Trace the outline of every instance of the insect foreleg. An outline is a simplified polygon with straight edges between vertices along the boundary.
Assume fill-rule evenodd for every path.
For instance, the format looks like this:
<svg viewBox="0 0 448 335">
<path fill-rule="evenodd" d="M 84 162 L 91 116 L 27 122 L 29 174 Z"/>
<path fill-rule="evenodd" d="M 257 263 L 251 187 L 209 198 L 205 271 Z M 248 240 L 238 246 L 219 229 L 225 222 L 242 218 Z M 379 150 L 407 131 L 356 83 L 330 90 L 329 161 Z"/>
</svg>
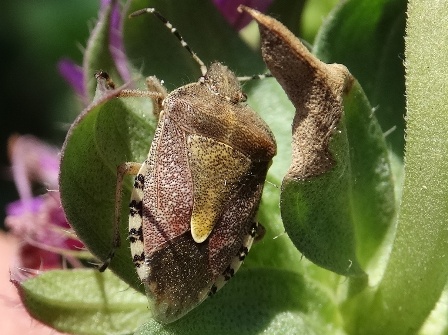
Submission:
<svg viewBox="0 0 448 335">
<path fill-rule="evenodd" d="M 162 109 L 162 103 L 165 98 L 168 94 L 166 88 L 162 84 L 155 76 L 151 76 L 146 78 L 147 91 L 138 90 L 130 89 L 132 90 L 127 89 L 123 90 L 119 93 L 119 97 L 147 97 L 151 99 L 153 103 L 153 114 L 158 118 L 160 113 Z"/>
<path fill-rule="evenodd" d="M 163 85 L 161 81 L 154 76 L 151 76 L 146 78 L 147 91 L 152 92 L 157 92 L 160 96 L 152 99 L 153 103 L 153 113 L 158 119 L 160 114 L 162 110 L 162 103 L 165 98 L 168 94 L 167 90 L 166 89 Z"/>
</svg>

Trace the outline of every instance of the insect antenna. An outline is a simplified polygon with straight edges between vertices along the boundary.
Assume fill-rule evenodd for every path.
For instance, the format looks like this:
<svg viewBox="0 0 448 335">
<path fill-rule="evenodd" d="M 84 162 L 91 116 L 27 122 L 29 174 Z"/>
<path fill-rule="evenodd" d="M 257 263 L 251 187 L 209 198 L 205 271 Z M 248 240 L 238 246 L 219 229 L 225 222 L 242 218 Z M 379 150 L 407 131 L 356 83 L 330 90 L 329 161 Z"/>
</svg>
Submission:
<svg viewBox="0 0 448 335">
<path fill-rule="evenodd" d="M 267 74 L 257 75 L 249 76 L 237 77 L 238 81 L 244 81 L 257 80 L 261 80 L 266 78 L 270 78 L 274 76 L 270 73 L 265 73 Z"/>
<path fill-rule="evenodd" d="M 174 34 L 180 42 L 183 47 L 189 52 L 195 61 L 199 64 L 202 75 L 204 76 L 207 72 L 207 68 L 204 63 L 196 54 L 185 41 L 181 35 L 177 30 L 163 15 L 153 8 L 145 8 L 134 12 L 129 15 L 129 17 L 135 17 L 147 13 L 153 14 L 155 16 L 161 21 L 163 22 L 166 27 L 170 30 L 170 32 Z"/>
</svg>

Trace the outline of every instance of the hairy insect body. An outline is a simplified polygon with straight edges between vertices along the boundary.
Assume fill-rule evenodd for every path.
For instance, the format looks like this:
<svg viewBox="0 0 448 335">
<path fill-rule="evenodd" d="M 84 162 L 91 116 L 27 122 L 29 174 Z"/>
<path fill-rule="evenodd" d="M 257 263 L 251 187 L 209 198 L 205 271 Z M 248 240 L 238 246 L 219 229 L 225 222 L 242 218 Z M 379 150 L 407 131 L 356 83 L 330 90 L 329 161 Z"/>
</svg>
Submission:
<svg viewBox="0 0 448 335">
<path fill-rule="evenodd" d="M 148 156 L 136 176 L 130 204 L 129 229 L 132 256 L 139 276 L 145 286 L 155 318 L 162 322 L 172 322 L 185 314 L 223 286 L 237 271 L 248 252 L 260 228 L 254 219 L 258 208 L 268 167 L 276 151 L 275 140 L 269 128 L 257 114 L 244 103 L 245 97 L 236 76 L 221 63 L 213 63 L 200 81 L 176 89 L 164 98 L 155 135 Z"/>
</svg>

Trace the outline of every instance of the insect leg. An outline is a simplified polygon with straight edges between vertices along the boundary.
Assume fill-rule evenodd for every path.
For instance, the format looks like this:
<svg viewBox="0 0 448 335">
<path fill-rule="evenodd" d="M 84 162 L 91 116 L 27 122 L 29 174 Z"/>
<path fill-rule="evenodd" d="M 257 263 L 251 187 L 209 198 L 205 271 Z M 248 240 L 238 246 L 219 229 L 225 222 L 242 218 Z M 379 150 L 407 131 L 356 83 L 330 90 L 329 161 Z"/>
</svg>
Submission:
<svg viewBox="0 0 448 335">
<path fill-rule="evenodd" d="M 141 167 L 141 163 L 131 162 L 127 162 L 122 164 L 117 167 L 116 191 L 115 194 L 115 207 L 114 226 L 112 247 L 107 258 L 99 267 L 99 271 L 102 272 L 107 268 L 111 261 L 114 255 L 115 251 L 120 245 L 121 241 L 120 236 L 120 229 L 122 196 L 123 180 L 126 175 L 136 175 Z"/>
<path fill-rule="evenodd" d="M 165 98 L 168 94 L 166 89 L 158 79 L 154 75 L 146 78 L 147 91 L 138 90 L 130 89 L 123 90 L 119 93 L 118 97 L 147 97 L 151 99 L 153 103 L 153 111 L 154 115 L 158 118 L 160 113 L 162 109 L 162 103 Z"/>
<path fill-rule="evenodd" d="M 254 238 L 254 242 L 258 242 L 262 240 L 266 232 L 266 230 L 263 225 L 262 226 L 259 222 L 257 225 L 256 223 L 256 229 Z"/>
<path fill-rule="evenodd" d="M 168 94 L 167 90 L 166 89 L 162 84 L 162 82 L 158 80 L 155 76 L 151 76 L 146 78 L 146 83 L 148 91 L 152 92 L 156 92 L 160 94 L 160 97 L 154 98 L 152 99 L 153 103 L 153 112 L 156 117 L 159 118 L 160 113 L 162 110 L 162 103 L 165 98 Z"/>
</svg>

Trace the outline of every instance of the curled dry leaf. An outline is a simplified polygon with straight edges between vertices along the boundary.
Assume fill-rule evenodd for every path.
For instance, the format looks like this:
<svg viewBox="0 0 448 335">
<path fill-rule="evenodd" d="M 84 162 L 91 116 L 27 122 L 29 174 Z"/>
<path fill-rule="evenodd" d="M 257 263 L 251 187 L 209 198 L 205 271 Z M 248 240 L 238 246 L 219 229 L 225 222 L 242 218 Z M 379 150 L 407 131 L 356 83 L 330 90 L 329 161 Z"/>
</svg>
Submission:
<svg viewBox="0 0 448 335">
<path fill-rule="evenodd" d="M 274 19 L 246 6 L 240 6 L 240 10 L 246 11 L 256 20 L 259 25 L 263 58 L 269 69 L 285 91 L 296 109 L 293 125 L 293 150 L 292 163 L 285 179 L 308 179 L 329 171 L 334 165 L 335 161 L 328 148 L 330 139 L 343 113 L 343 93 L 349 90 L 354 80 L 345 66 L 338 64 L 325 64 L 312 55 L 302 43 L 282 24 Z"/>
</svg>

